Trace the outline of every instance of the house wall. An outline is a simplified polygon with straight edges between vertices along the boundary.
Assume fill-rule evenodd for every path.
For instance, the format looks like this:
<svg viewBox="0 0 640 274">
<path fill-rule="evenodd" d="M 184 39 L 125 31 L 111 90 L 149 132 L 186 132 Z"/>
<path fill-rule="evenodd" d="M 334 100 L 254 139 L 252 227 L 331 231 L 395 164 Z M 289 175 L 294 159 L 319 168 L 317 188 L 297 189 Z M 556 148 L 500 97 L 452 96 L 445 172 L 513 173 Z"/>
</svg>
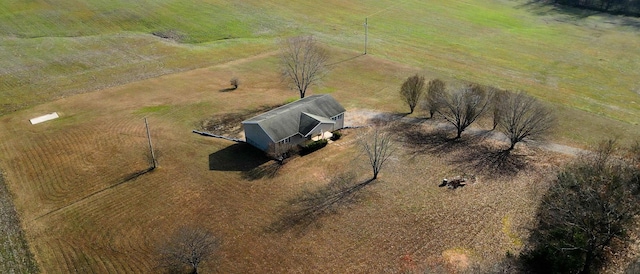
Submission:
<svg viewBox="0 0 640 274">
<path fill-rule="evenodd" d="M 264 151 L 268 151 L 269 145 L 273 143 L 270 138 L 262 129 L 259 125 L 255 124 L 243 124 L 245 135 L 246 142 Z"/>
<path fill-rule="evenodd" d="M 331 130 L 335 130 L 342 129 L 344 126 L 344 113 L 342 113 L 338 115 L 330 118 L 332 119 L 330 120 L 334 120 L 335 122 L 334 128 Z"/>
<path fill-rule="evenodd" d="M 334 128 L 337 129 L 334 124 L 320 124 L 315 128 L 313 129 L 310 136 L 312 137 L 320 134 L 323 132 L 325 132 L 329 131 L 330 132 L 334 130 Z"/>
<path fill-rule="evenodd" d="M 297 145 L 307 140 L 299 134 L 297 134 L 295 135 L 290 137 L 280 142 L 281 143 L 288 143 L 293 145 Z"/>
</svg>

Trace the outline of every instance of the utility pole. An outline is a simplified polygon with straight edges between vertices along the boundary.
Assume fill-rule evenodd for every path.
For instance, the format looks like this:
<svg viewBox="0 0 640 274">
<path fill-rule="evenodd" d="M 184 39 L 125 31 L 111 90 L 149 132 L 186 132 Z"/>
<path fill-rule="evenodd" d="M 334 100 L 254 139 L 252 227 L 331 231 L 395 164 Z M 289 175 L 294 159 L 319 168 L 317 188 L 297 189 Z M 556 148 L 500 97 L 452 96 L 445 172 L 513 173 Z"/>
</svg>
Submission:
<svg viewBox="0 0 640 274">
<path fill-rule="evenodd" d="M 368 32 L 368 19 L 366 16 L 364 26 L 365 30 L 365 34 L 364 49 L 364 55 L 368 54 L 367 53 L 367 48 Z"/>
<path fill-rule="evenodd" d="M 151 137 L 149 128 L 146 116 L 144 119 L 147 134 L 149 147 L 152 158 L 152 164 L 151 168 L 152 170 L 156 168 L 157 166 L 157 162 L 152 145 Z"/>
</svg>

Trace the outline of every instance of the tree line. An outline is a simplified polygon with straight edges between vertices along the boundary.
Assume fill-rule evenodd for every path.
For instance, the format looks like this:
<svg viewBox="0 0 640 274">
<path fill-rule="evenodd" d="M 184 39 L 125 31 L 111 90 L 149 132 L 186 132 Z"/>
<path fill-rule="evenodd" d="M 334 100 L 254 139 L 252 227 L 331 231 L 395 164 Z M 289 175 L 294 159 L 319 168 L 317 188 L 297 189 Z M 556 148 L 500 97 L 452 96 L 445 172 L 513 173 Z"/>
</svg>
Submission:
<svg viewBox="0 0 640 274">
<path fill-rule="evenodd" d="M 406 79 L 400 89 L 400 95 L 404 102 L 409 106 L 411 115 L 418 105 L 424 110 L 429 112 L 431 119 L 436 114 L 455 127 L 456 131 L 456 139 L 461 137 L 463 132 L 478 119 L 483 115 L 490 114 L 493 121 L 493 130 L 497 130 L 503 133 L 510 141 L 510 146 L 505 150 L 513 150 L 516 144 L 523 141 L 540 139 L 550 132 L 556 123 L 556 119 L 552 110 L 539 100 L 521 91 L 515 92 L 474 84 L 469 84 L 458 87 L 448 88 L 444 81 L 437 79 L 432 80 L 425 84 L 425 80 L 423 76 L 414 75 Z"/>
<path fill-rule="evenodd" d="M 640 1 L 636 0 L 537 0 L 537 2 L 542 2 L 562 5 L 598 11 L 610 13 L 627 15 L 636 16 L 640 16 Z"/>
</svg>

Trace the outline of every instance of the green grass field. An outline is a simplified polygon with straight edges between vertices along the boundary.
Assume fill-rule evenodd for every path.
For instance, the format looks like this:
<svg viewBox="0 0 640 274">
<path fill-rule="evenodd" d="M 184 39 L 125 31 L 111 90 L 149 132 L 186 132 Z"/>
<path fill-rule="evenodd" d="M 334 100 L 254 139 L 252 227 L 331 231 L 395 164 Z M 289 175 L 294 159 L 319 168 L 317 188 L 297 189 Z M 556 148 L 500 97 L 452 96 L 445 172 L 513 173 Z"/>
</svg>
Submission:
<svg viewBox="0 0 640 274">
<path fill-rule="evenodd" d="M 526 234 L 521 228 L 530 221 L 537 183 L 565 159 L 539 151 L 523 151 L 533 167 L 501 184 L 491 181 L 453 194 L 432 187 L 442 177 L 469 170 L 455 161 L 458 150 L 451 155 L 415 154 L 405 147 L 378 184 L 368 188 L 360 202 L 321 220 L 306 234 L 264 232 L 276 220 L 288 200 L 305 190 L 321 187 L 331 175 L 329 170 L 358 169 L 360 177 L 366 177 L 366 166 L 354 159 L 356 132 L 344 137 L 344 145 L 330 147 L 288 163 L 275 178 L 248 179 L 246 173 L 262 164 L 240 162 L 238 155 L 252 159 L 257 156 L 223 141 L 209 139 L 189 133 L 210 116 L 288 102 L 297 95 L 278 80 L 277 39 L 300 34 L 314 34 L 331 52 L 332 69 L 323 82 L 309 93 L 330 93 L 348 109 L 370 109 L 394 113 L 407 111 L 396 94 L 401 82 L 414 72 L 451 81 L 471 81 L 503 88 L 524 90 L 552 104 L 560 116 L 560 125 L 552 141 L 583 147 L 601 139 L 614 137 L 626 144 L 640 139 L 640 37 L 632 19 L 607 16 L 580 18 L 545 7 L 504 0 L 408 1 L 241 1 L 101 1 L 95 0 L 13 1 L 0 2 L 0 165 L 35 259 L 44 273 L 93 272 L 156 273 L 154 247 L 180 223 L 202 223 L 224 239 L 217 261 L 205 264 L 205 270 L 238 273 L 262 270 L 269 272 L 328 270 L 332 272 L 419 271 L 442 265 L 454 271 L 459 257 L 486 267 L 499 261 L 507 251 L 517 253 Z M 149 117 L 160 158 L 160 169 L 130 182 L 122 182 L 129 174 L 146 168 L 143 117 Z M 63 118 L 37 126 L 30 126 L 27 119 L 57 110 Z M 220 92 L 234 75 L 242 81 L 239 90 Z M 365 16 L 369 23 L 368 55 L 362 57 Z M 442 236 L 442 228 L 469 233 Z M 227 164 L 225 168 L 211 168 L 215 164 Z"/>
<path fill-rule="evenodd" d="M 0 105 L 4 113 L 66 96 L 175 72 L 211 65 L 275 49 L 277 37 L 298 34 L 314 34 L 324 43 L 355 52 L 363 50 L 364 18 L 369 17 L 369 54 L 403 63 L 425 71 L 431 76 L 477 82 L 509 89 L 521 89 L 555 104 L 613 120 L 621 128 L 631 128 L 637 131 L 640 120 L 640 88 L 637 84 L 640 54 L 635 28 L 614 17 L 596 16 L 580 19 L 539 6 L 525 5 L 519 1 L 439 1 L 432 3 L 417 1 L 390 2 L 368 1 L 353 3 L 332 2 L 327 4 L 301 3 L 293 4 L 275 1 L 248 1 L 232 4 L 221 1 L 203 1 L 187 4 L 180 1 L 157 1 L 133 4 L 125 1 L 77 1 L 33 2 L 11 1 L 0 9 L 0 39 L 4 50 L 0 51 Z M 151 35 L 171 31 L 180 34 L 179 43 Z M 593 140 L 565 134 L 568 138 L 584 142 Z"/>
</svg>

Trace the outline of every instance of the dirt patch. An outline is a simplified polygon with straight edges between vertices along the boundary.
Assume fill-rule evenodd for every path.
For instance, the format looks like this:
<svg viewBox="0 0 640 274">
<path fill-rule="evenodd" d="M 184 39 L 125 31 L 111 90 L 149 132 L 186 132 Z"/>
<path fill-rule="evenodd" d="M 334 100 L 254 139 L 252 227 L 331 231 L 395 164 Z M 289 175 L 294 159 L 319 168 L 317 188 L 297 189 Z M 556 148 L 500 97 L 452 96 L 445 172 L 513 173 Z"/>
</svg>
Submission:
<svg viewBox="0 0 640 274">
<path fill-rule="evenodd" d="M 176 30 L 171 29 L 169 30 L 165 30 L 152 32 L 152 35 L 165 39 L 170 40 L 177 42 L 181 42 L 185 40 L 187 37 L 187 35 Z"/>
<path fill-rule="evenodd" d="M 278 107 L 282 105 L 264 105 L 257 108 L 237 112 L 217 114 L 210 117 L 200 122 L 200 128 L 205 131 L 216 134 L 239 139 L 245 138 L 241 122 L 245 120 Z"/>
<path fill-rule="evenodd" d="M 447 269 L 452 273 L 459 273 L 469 269 L 470 264 L 470 260 L 468 254 L 468 252 L 462 249 L 450 249 L 442 252 L 442 256 L 446 264 Z"/>
</svg>

